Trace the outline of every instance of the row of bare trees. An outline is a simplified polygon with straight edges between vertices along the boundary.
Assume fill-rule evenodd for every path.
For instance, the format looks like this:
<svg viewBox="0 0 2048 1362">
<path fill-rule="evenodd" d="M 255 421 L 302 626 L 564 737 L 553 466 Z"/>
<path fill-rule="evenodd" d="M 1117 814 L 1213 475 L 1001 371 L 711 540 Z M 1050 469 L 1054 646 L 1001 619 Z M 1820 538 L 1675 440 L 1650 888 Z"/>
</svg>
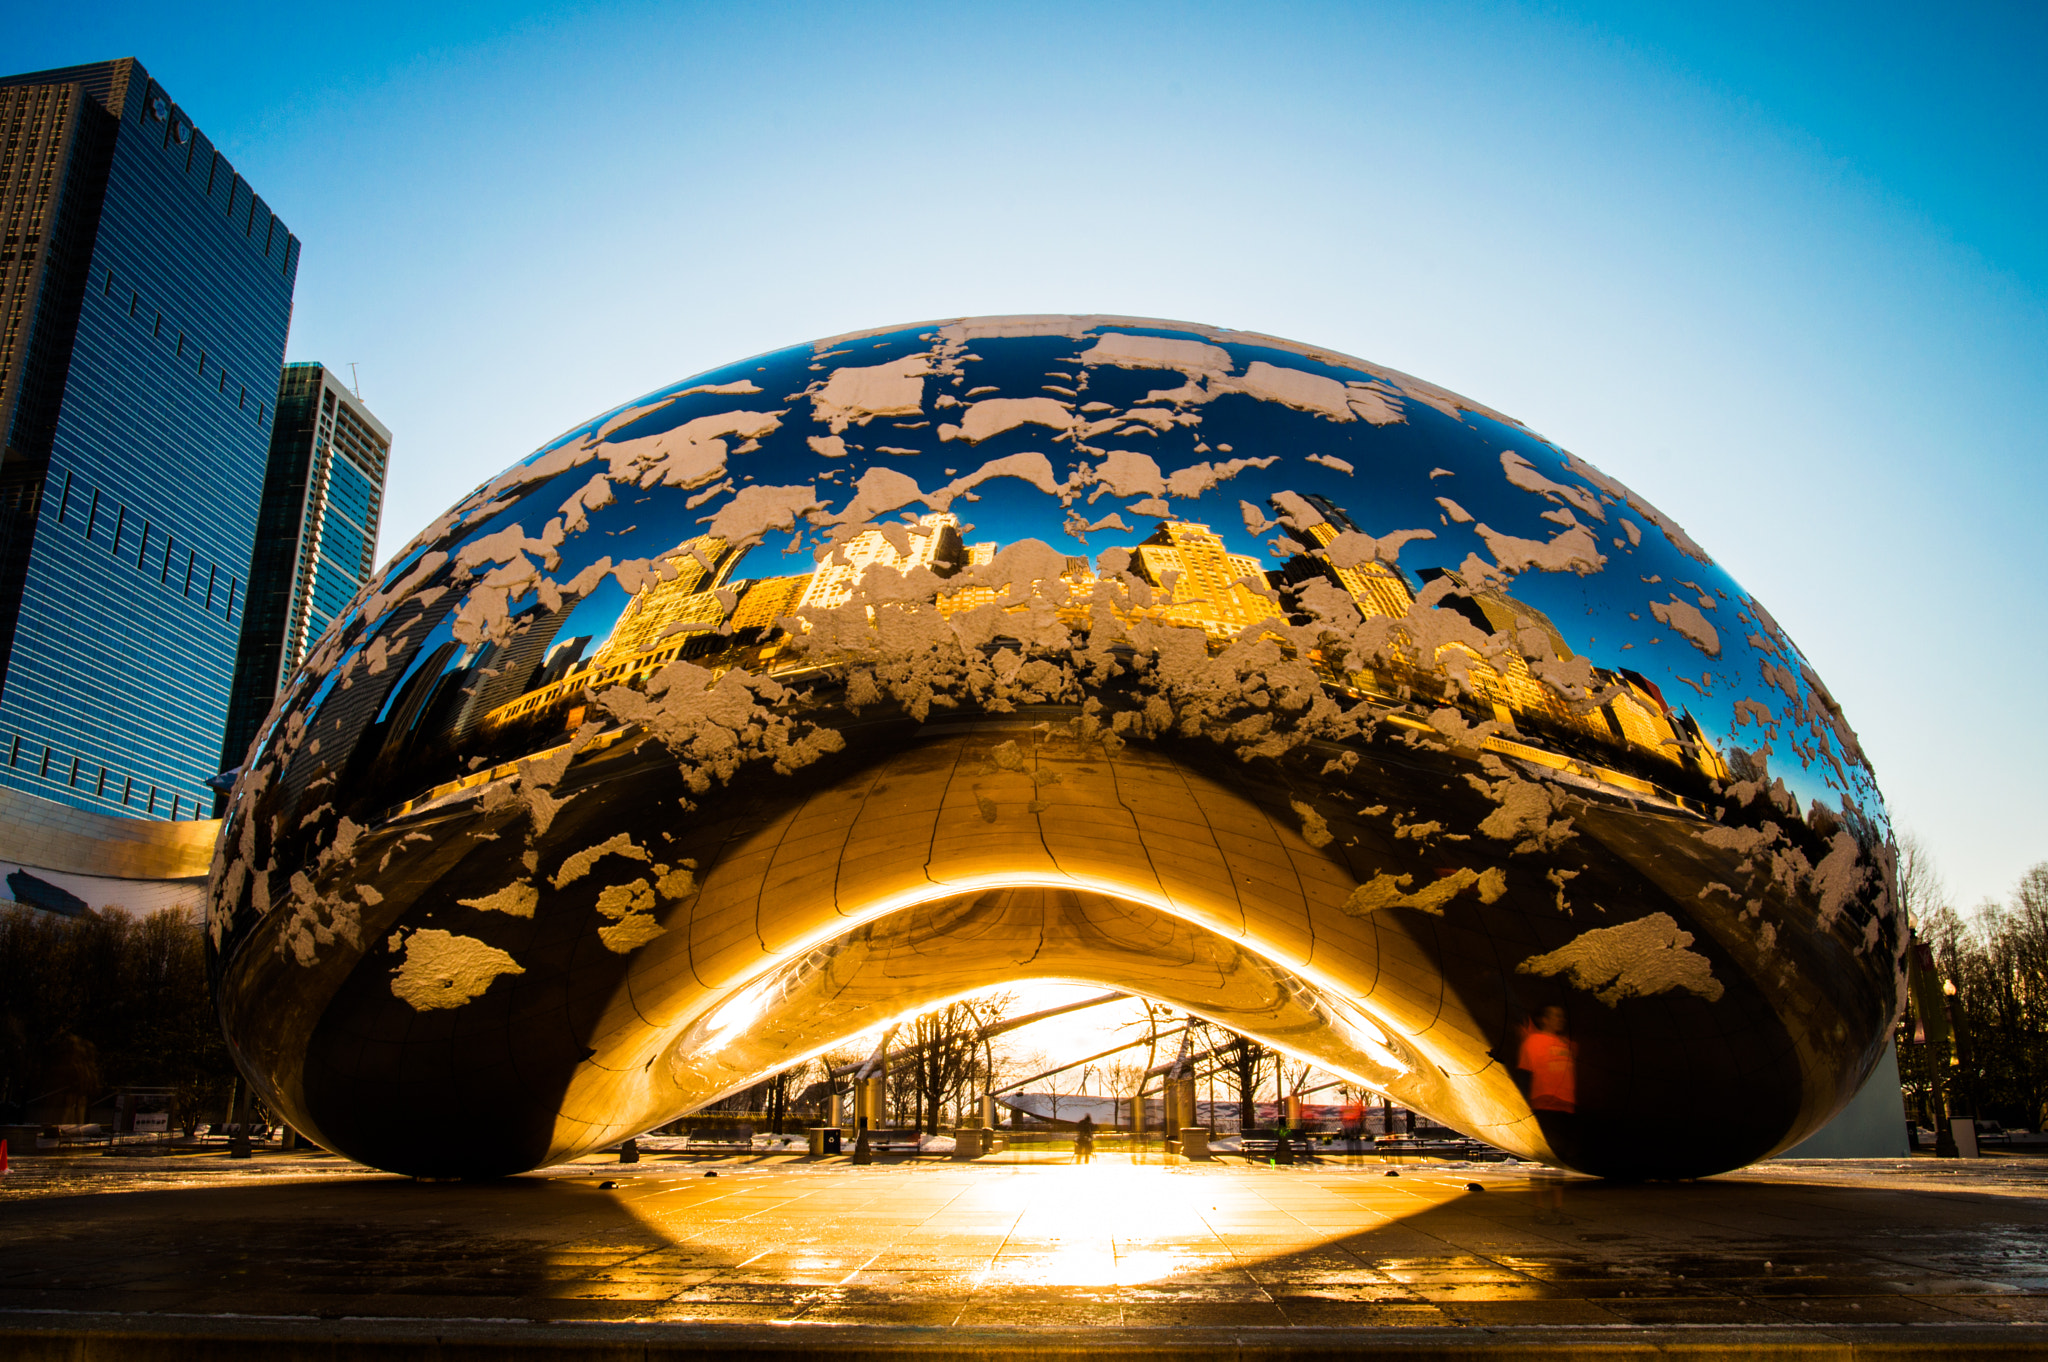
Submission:
<svg viewBox="0 0 2048 1362">
<path fill-rule="evenodd" d="M 169 908 L 140 918 L 112 909 L 69 917 L 19 907 L 0 909 L 0 1116 L 11 1122 L 83 1123 L 117 1088 L 167 1088 L 171 1123 L 187 1130 L 223 1117 L 236 1076 L 210 1000 L 200 922 L 194 912 Z"/>
<path fill-rule="evenodd" d="M 1145 1038 L 1143 1049 L 1134 1048 L 1121 1057 L 1081 1069 L 1068 1069 L 1033 1086 L 1052 1097 L 1049 1115 L 1060 1120 L 1059 1098 L 1084 1092 L 1123 1101 L 1117 1120 L 1125 1120 L 1141 1088 L 1154 1103 L 1161 1099 L 1165 1080 L 1159 1071 L 1183 1055 L 1187 1058 L 1186 1076 L 1196 1078 L 1198 1098 L 1216 1112 L 1225 1096 L 1236 1104 L 1239 1129 L 1251 1129 L 1259 1125 L 1257 1106 L 1262 1092 L 1275 1100 L 1308 1087 L 1315 1066 L 1291 1059 L 1258 1041 L 1199 1018 L 1187 1017 L 1186 1033 L 1164 1031 L 1168 1023 L 1179 1021 L 1178 1014 L 1163 1006 L 1145 1002 L 1143 1015 L 1125 1025 Z M 1050 1069 L 1058 1061 L 1039 1053 L 1028 1067 L 1036 1070 Z M 1356 1095 L 1346 1087 L 1344 1096 Z"/>
<path fill-rule="evenodd" d="M 1199 1019 L 1189 1019 L 1186 1038 L 1168 1026 L 1180 1019 L 1168 1008 L 1146 1002 L 1142 1015 L 1125 1024 L 1134 1045 L 1123 1054 L 1084 1066 L 1057 1068 L 1071 1056 L 1007 1049 L 988 1034 L 1011 1014 L 1015 996 L 1000 992 L 957 1001 L 903 1024 L 889 1037 L 885 1116 L 891 1126 L 935 1134 L 952 1125 L 978 1123 L 981 1095 L 1027 1075 L 1043 1075 L 1029 1086 L 1051 1098 L 1050 1117 L 1058 1121 L 1060 1100 L 1086 1092 L 1130 1102 L 1143 1086 L 1155 1103 L 1163 1092 L 1157 1069 L 1185 1052 L 1213 1105 L 1218 1089 L 1235 1099 L 1242 1128 L 1256 1126 L 1259 1094 L 1295 1091 L 1305 1086 L 1311 1069 L 1258 1042 Z M 780 1073 L 717 1104 L 714 1114 L 763 1120 L 778 1134 L 816 1118 L 827 1093 L 851 1103 L 855 1072 L 871 1052 L 847 1047 Z"/>
<path fill-rule="evenodd" d="M 897 1028 L 890 1036 L 886 1091 L 888 1116 L 893 1127 L 936 1134 L 945 1126 L 978 1121 L 980 1096 L 1006 1079 L 1014 1059 L 984 1032 L 1005 1018 L 1014 1002 L 1013 994 L 999 993 L 975 996 L 946 1005 Z M 851 1104 L 855 1071 L 870 1052 L 845 1048 L 782 1071 L 715 1104 L 713 1113 L 761 1118 L 778 1134 L 815 1118 L 827 1094 Z"/>
<path fill-rule="evenodd" d="M 1898 888 L 1915 923 L 1914 983 L 1898 1050 L 1907 1106 L 1921 1123 L 1940 1131 L 1951 1116 L 1971 1116 L 2022 1129 L 2048 1129 L 2048 861 L 2033 866 L 2004 901 L 1988 901 L 1965 914 L 1952 908 L 1926 850 L 1912 837 L 1902 838 Z"/>
</svg>

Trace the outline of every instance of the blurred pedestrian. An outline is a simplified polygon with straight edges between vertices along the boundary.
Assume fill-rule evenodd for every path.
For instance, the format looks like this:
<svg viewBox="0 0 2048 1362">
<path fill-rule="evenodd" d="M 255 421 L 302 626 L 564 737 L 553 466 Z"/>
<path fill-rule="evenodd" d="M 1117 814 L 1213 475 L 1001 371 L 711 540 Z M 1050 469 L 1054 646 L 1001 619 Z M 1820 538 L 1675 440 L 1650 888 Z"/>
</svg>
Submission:
<svg viewBox="0 0 2048 1362">
<path fill-rule="evenodd" d="M 1077 1126 L 1075 1140 L 1075 1163 L 1080 1164 L 1091 1163 L 1094 1151 L 1095 1130 L 1092 1114 L 1084 1114 Z"/>
<path fill-rule="evenodd" d="M 1576 1044 L 1569 1037 L 1565 1008 L 1553 1003 L 1542 1008 L 1524 1034 L 1516 1066 L 1529 1074 L 1528 1102 L 1555 1157 L 1568 1162 L 1576 1157 L 1579 1145 L 1576 1109 Z M 1563 1173 L 1546 1170 L 1537 1180 L 1539 1222 L 1553 1224 L 1571 1223 L 1563 1212 Z"/>
</svg>

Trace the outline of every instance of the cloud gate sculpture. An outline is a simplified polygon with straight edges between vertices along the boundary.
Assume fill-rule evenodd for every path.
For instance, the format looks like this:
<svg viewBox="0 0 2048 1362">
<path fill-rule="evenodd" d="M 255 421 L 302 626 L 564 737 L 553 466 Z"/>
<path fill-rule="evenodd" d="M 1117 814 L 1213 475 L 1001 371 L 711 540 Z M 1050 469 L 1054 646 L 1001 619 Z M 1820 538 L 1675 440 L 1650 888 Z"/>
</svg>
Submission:
<svg viewBox="0 0 2048 1362">
<path fill-rule="evenodd" d="M 324 1146 L 377 1167 L 422 1175 L 502 1175 L 600 1149 L 890 1020 L 1007 981 L 1050 977 L 1132 990 L 1251 1035 L 1509 1151 L 1615 1177 L 1695 1176 L 1744 1165 L 1811 1134 L 1847 1101 L 1881 1055 L 1903 988 L 1889 825 L 1868 765 L 1831 695 L 1767 612 L 1658 509 L 1512 419 L 1403 373 L 1272 337 L 1120 317 L 1024 317 L 903 326 L 788 348 L 691 378 L 576 427 L 478 489 L 406 547 L 318 645 L 243 766 L 214 867 L 209 925 L 220 1010 L 240 1064 L 267 1103 Z M 1576 1048 L 1559 1087 L 1525 1070 L 1524 1035 L 1555 1004 Z"/>
</svg>

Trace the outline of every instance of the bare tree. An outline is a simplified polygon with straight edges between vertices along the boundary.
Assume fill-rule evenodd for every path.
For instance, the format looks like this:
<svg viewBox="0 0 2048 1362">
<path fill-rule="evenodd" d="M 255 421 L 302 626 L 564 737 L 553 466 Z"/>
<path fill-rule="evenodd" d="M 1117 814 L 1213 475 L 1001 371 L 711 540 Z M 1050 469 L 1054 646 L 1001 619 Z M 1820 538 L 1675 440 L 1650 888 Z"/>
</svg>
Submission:
<svg viewBox="0 0 2048 1362">
<path fill-rule="evenodd" d="M 772 1132 L 779 1135 L 785 1133 L 785 1127 L 790 1117 L 790 1103 L 793 1096 L 805 1087 L 811 1068 L 810 1062 L 806 1061 L 778 1072 L 763 1084 L 765 1113 Z"/>
<path fill-rule="evenodd" d="M 1910 923 L 1917 927 L 1922 916 L 1939 910 L 1947 901 L 1947 892 L 1931 854 L 1918 834 L 1907 832 L 1897 839 L 1896 893 Z"/>
<path fill-rule="evenodd" d="M 1119 1059 L 1103 1066 L 1100 1071 L 1103 1085 L 1113 1097 L 1112 1125 L 1122 1127 L 1125 1103 L 1135 1100 L 1145 1067 L 1131 1059 Z"/>
<path fill-rule="evenodd" d="M 1046 1072 L 1061 1061 L 1042 1051 L 1032 1052 L 1027 1062 L 1032 1071 L 1044 1075 L 1035 1081 L 1035 1086 L 1049 1098 L 1049 1120 L 1059 1121 L 1061 1098 L 1076 1095 L 1079 1091 L 1079 1071 L 1069 1068 L 1061 1069 L 1056 1072 Z"/>
<path fill-rule="evenodd" d="M 1967 1115 L 2036 1130 L 2048 1125 L 2048 971 L 2048 862 L 2032 867 L 2002 902 L 1987 901 L 1966 914 L 1952 908 L 1931 857 L 1919 839 L 1908 833 L 1899 839 L 1898 895 L 1915 928 L 1908 973 L 1911 986 L 1899 1054 L 1904 1093 L 1919 1119 L 1934 1127 L 1940 1152 L 1951 1152 L 1948 1118 Z"/>
<path fill-rule="evenodd" d="M 1226 1048 L 1224 1058 L 1234 1073 L 1238 1092 L 1240 1129 L 1248 1132 L 1257 1127 L 1256 1098 L 1264 1070 L 1270 1064 L 1278 1064 L 1277 1054 L 1258 1042 L 1242 1035 L 1231 1033 L 1232 1039 Z"/>
<path fill-rule="evenodd" d="M 143 1086 L 171 1089 L 171 1121 L 189 1133 L 221 1107 L 233 1089 L 235 1072 L 207 987 L 203 924 L 190 910 L 166 909 L 138 918 L 112 908 L 70 917 L 10 906 L 0 909 L 0 1118 L 15 1121 L 48 1119 L 59 1113 L 81 1120 L 110 1087 Z"/>
<path fill-rule="evenodd" d="M 994 1051 L 983 1032 L 1003 1019 L 1014 1005 L 1014 995 L 1006 992 L 978 996 L 958 1001 L 920 1016 L 910 1025 L 903 1060 L 911 1075 L 913 1119 L 921 1130 L 937 1134 L 949 1110 L 957 1123 L 963 1119 L 970 1092 L 978 1092 L 993 1084 Z"/>
</svg>

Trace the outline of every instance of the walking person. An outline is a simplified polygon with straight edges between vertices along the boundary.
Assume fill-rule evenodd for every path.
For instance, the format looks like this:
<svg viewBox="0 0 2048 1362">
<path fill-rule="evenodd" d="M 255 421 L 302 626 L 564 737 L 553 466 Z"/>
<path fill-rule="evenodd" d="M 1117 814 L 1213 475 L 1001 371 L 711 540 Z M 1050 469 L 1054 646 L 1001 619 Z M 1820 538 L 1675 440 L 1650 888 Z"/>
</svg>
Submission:
<svg viewBox="0 0 2048 1362">
<path fill-rule="evenodd" d="M 1077 1126 L 1075 1140 L 1075 1163 L 1080 1164 L 1092 1163 L 1094 1150 L 1094 1126 L 1092 1114 L 1084 1114 Z"/>
<path fill-rule="evenodd" d="M 1529 1073 L 1528 1103 L 1552 1152 L 1565 1161 L 1574 1158 L 1579 1146 L 1576 1113 L 1576 1044 L 1568 1037 L 1566 1011 L 1557 1004 L 1543 1006 L 1522 1041 L 1516 1067 Z M 1539 1223 L 1571 1224 L 1563 1211 L 1563 1173 L 1548 1167 L 1538 1178 Z"/>
</svg>

